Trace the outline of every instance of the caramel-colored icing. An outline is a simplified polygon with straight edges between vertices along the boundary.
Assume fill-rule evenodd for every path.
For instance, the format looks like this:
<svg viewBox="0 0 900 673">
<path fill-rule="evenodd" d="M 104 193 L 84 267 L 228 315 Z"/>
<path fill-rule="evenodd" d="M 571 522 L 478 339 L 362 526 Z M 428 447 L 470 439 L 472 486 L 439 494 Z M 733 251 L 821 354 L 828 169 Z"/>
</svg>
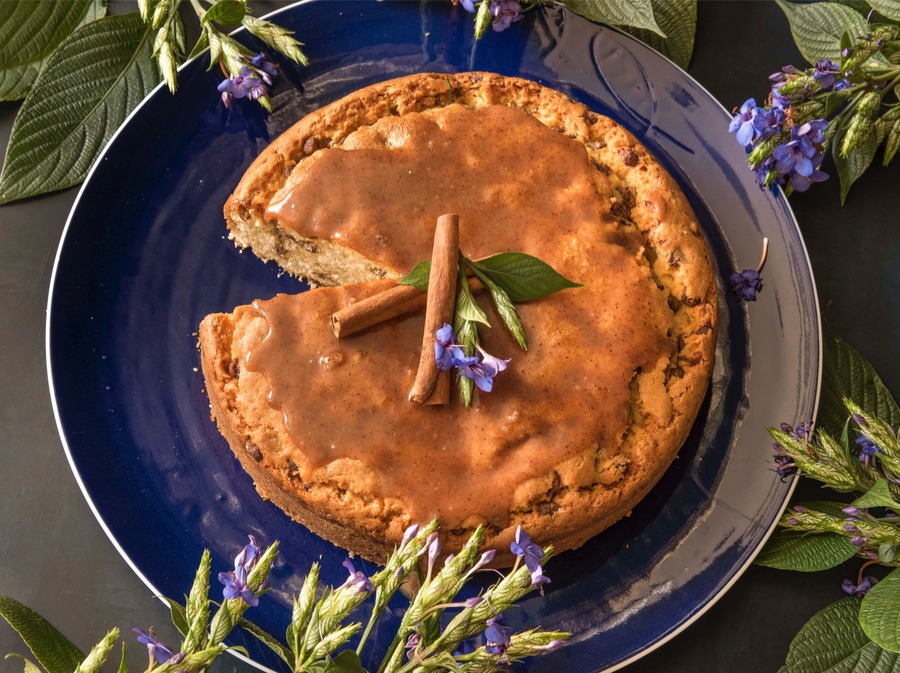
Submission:
<svg viewBox="0 0 900 673">
<path fill-rule="evenodd" d="M 521 351 L 491 311 L 492 328 L 480 330 L 486 351 L 511 361 L 508 370 L 497 376 L 493 392 L 479 395 L 467 411 L 455 396 L 450 407 L 428 407 L 406 401 L 420 355 L 422 314 L 393 320 L 347 339 L 336 340 L 329 327 L 330 314 L 344 305 L 391 285 L 391 280 L 314 291 L 254 303 L 254 310 L 268 322 L 268 335 L 249 351 L 245 366 L 268 377 L 271 404 L 280 409 L 299 453 L 291 459 L 308 474 L 338 459 L 352 459 L 374 474 L 375 497 L 401 498 L 413 520 L 424 521 L 438 515 L 450 528 L 475 518 L 505 524 L 520 485 L 548 474 L 557 465 L 597 447 L 608 453 L 615 451 L 632 420 L 632 381 L 637 371 L 660 370 L 675 350 L 668 329 L 673 316 L 642 255 L 640 239 L 623 231 L 608 213 L 610 189 L 603 174 L 591 167 L 584 146 L 548 128 L 517 108 L 491 107 L 473 111 L 454 106 L 437 111 L 386 119 L 349 137 L 341 147 L 320 152 L 296 171 L 269 211 L 301 235 L 336 240 L 401 273 L 429 256 L 435 219 L 444 212 L 459 212 L 461 248 L 472 259 L 511 249 L 536 255 L 571 279 L 585 284 L 518 307 L 529 338 L 529 351 Z"/>
</svg>

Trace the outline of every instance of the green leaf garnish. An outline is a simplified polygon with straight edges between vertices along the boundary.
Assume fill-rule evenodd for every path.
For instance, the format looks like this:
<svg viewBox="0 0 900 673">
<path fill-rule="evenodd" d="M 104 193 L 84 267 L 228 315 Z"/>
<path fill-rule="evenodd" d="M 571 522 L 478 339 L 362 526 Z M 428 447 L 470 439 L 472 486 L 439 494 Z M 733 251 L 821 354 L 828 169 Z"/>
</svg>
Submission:
<svg viewBox="0 0 900 673">
<path fill-rule="evenodd" d="M 458 281 L 458 290 L 456 304 L 456 313 L 458 319 L 475 323 L 480 323 L 490 327 L 490 323 L 485 313 L 477 303 L 469 287 L 465 271 L 465 265 L 461 259 L 459 266 Z"/>
<path fill-rule="evenodd" d="M 654 7 L 650 0 L 629 0 L 625 2 L 614 0 L 563 0 L 562 4 L 570 10 L 593 21 L 618 26 L 626 26 L 634 28 L 649 30 L 663 38 L 667 37 L 654 18 Z"/>
<path fill-rule="evenodd" d="M 205 24 L 211 21 L 219 23 L 225 26 L 232 26 L 241 23 L 247 11 L 247 5 L 239 0 L 220 0 L 207 10 L 201 19 L 201 24 Z"/>
<path fill-rule="evenodd" d="M 427 291 L 431 264 L 430 260 L 425 260 L 415 265 L 411 272 L 397 281 L 398 284 L 412 286 L 422 291 Z"/>
<path fill-rule="evenodd" d="M 697 0 L 651 0 L 652 12 L 659 27 L 666 37 L 648 28 L 624 28 L 627 32 L 665 55 L 682 68 L 687 69 L 693 52 L 697 17 Z"/>
<path fill-rule="evenodd" d="M 467 264 L 489 291 L 493 300 L 499 316 L 516 341 L 523 350 L 528 350 L 527 338 L 520 318 L 513 304 L 505 290 L 500 287 L 485 273 L 474 264 Z"/>
<path fill-rule="evenodd" d="M 523 253 L 506 252 L 470 263 L 505 291 L 513 302 L 519 302 L 535 300 L 564 289 L 578 287 L 582 285 L 568 280 L 540 259 Z"/>
<path fill-rule="evenodd" d="M 828 59 L 836 63 L 840 62 L 842 48 L 841 44 L 844 33 L 849 33 L 852 39 L 857 39 L 868 32 L 864 16 L 850 8 L 834 2 L 800 3 L 789 2 L 785 0 L 776 0 L 788 20 L 793 38 L 803 57 L 811 64 L 815 64 L 818 59 Z"/>
</svg>

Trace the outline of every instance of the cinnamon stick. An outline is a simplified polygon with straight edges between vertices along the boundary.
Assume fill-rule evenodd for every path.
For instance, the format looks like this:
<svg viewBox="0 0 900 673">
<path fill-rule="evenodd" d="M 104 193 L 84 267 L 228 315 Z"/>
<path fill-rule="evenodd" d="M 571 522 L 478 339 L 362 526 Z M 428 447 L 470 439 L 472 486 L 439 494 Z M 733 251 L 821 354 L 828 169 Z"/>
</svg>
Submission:
<svg viewBox="0 0 900 673">
<path fill-rule="evenodd" d="M 415 381 L 408 395 L 411 401 L 426 403 L 436 386 L 440 373 L 434 356 L 434 341 L 436 331 L 446 323 L 452 322 L 456 294 L 459 248 L 459 217 L 455 214 L 445 214 L 438 218 L 435 231 L 425 313 L 425 321 L 420 359 Z M 445 396 L 443 390 L 436 391 L 435 403 L 448 403 L 450 378 L 445 376 L 447 392 L 445 402 L 441 402 Z"/>
<path fill-rule="evenodd" d="M 336 337 L 345 338 L 398 316 L 422 310 L 426 304 L 426 293 L 407 285 L 396 285 L 364 299 L 358 301 L 335 312 L 331 317 L 331 325 Z M 484 288 L 477 278 L 471 276 L 468 280 L 469 287 L 472 292 L 480 291 Z"/>
</svg>

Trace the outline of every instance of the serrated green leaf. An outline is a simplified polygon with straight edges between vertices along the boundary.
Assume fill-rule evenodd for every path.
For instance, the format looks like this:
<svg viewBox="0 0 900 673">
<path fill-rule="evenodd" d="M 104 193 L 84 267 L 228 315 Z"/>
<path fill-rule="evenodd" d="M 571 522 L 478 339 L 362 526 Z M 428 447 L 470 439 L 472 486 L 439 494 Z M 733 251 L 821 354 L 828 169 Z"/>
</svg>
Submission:
<svg viewBox="0 0 900 673">
<path fill-rule="evenodd" d="M 693 53 L 697 19 L 697 0 L 651 0 L 654 16 L 660 28 L 665 34 L 665 38 L 648 29 L 624 28 L 628 33 L 657 50 L 684 69 L 688 68 Z"/>
<path fill-rule="evenodd" d="M 206 11 L 201 20 L 202 25 L 211 21 L 219 23 L 225 26 L 232 26 L 241 23 L 247 11 L 247 7 L 245 3 L 240 0 L 220 0 Z"/>
<path fill-rule="evenodd" d="M 843 403 L 844 398 L 850 398 L 866 411 L 882 419 L 894 427 L 900 426 L 900 408 L 870 363 L 857 351 L 839 337 L 829 336 L 824 341 L 822 393 L 817 418 L 818 425 L 833 436 L 838 436 L 849 414 Z"/>
<path fill-rule="evenodd" d="M 541 298 L 563 289 L 580 287 L 581 284 L 568 280 L 538 258 L 521 253 L 505 252 L 472 263 L 505 291 L 513 302 L 529 301 Z"/>
<path fill-rule="evenodd" d="M 0 594 L 0 614 L 19 634 L 32 653 L 48 673 L 72 673 L 85 658 L 84 654 L 51 624 L 40 615 L 11 597 Z"/>
<path fill-rule="evenodd" d="M 879 478 L 867 492 L 855 500 L 852 504 L 855 507 L 864 509 L 876 507 L 885 507 L 900 511 L 900 503 L 896 502 L 890 493 L 888 484 L 885 479 Z"/>
<path fill-rule="evenodd" d="M 458 282 L 458 287 L 456 301 L 454 323 L 480 323 L 490 327 L 490 324 L 486 315 L 476 301 L 468 285 L 465 269 L 465 267 L 461 261 L 459 265 Z"/>
<path fill-rule="evenodd" d="M 0 101 L 20 100 L 26 96 L 48 56 L 66 36 L 79 27 L 104 16 L 106 12 L 106 3 L 102 0 L 81 0 L 77 2 L 0 2 L 0 46 L 0 97 Z M 23 43 L 23 36 L 28 49 L 15 50 L 11 58 L 6 58 L 13 47 Z M 37 22 L 42 26 L 33 34 L 27 34 L 28 26 Z M 14 60 L 17 64 L 9 65 Z"/>
<path fill-rule="evenodd" d="M 900 662 L 895 654 L 886 652 L 868 638 L 861 628 L 858 617 L 862 600 L 855 598 L 846 598 L 830 605 L 814 615 L 801 629 L 790 645 L 785 666 L 778 673 L 900 673 Z"/>
<path fill-rule="evenodd" d="M 109 139 L 130 112 L 160 80 L 151 59 L 151 43 L 145 26 L 136 12 L 100 19 L 84 26 L 65 39 L 57 50 L 51 55 L 16 117 L 0 179 L 0 204 L 71 186 L 83 180 L 92 164 Z"/>
<path fill-rule="evenodd" d="M 414 266 L 410 273 L 398 280 L 397 283 L 403 285 L 410 285 L 422 291 L 427 291 L 429 279 L 431 260 L 424 260 Z"/>
<path fill-rule="evenodd" d="M 865 634 L 875 643 L 886 650 L 896 653 L 900 652 L 900 593 L 900 569 L 895 569 L 883 579 L 873 586 L 862 602 L 859 614 L 859 621 Z"/>
<path fill-rule="evenodd" d="M 652 31 L 662 37 L 667 37 L 654 18 L 653 6 L 650 0 L 562 0 L 562 4 L 571 11 L 593 21 L 616 26 L 624 26 Z"/>
<path fill-rule="evenodd" d="M 868 4 L 879 13 L 885 17 L 896 21 L 900 21 L 900 0 L 868 0 Z"/>
<path fill-rule="evenodd" d="M 345 650 L 334 657 L 332 661 L 328 663 L 325 669 L 325 673 L 366 673 L 361 664 L 359 656 L 352 650 Z"/>
<path fill-rule="evenodd" d="M 841 564 L 854 556 L 858 550 L 847 538 L 836 533 L 829 533 L 801 535 L 788 530 L 779 530 L 769 540 L 755 561 L 756 564 L 777 569 L 811 572 L 825 570 Z"/>
<path fill-rule="evenodd" d="M 878 559 L 881 563 L 890 564 L 897 558 L 898 552 L 898 547 L 889 543 L 884 543 L 878 546 Z"/>
<path fill-rule="evenodd" d="M 841 37 L 846 30 L 854 41 L 867 32 L 866 21 L 862 15 L 850 8 L 834 2 L 797 3 L 785 0 L 775 0 L 787 17 L 794 40 L 800 52 L 809 63 L 813 64 L 819 59 L 829 59 L 838 63 L 841 58 Z"/>
</svg>

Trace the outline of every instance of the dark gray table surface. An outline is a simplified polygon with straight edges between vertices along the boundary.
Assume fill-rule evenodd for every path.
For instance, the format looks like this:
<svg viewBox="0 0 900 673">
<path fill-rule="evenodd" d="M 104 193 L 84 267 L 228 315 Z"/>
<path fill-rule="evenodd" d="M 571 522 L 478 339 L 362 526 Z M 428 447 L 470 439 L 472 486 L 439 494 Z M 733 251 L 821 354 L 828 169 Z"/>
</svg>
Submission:
<svg viewBox="0 0 900 673">
<path fill-rule="evenodd" d="M 164 639 L 176 642 L 166 611 L 124 562 L 95 519 L 70 470 L 54 423 L 45 370 L 44 326 L 46 301 L 56 246 L 77 190 L 69 190 L 0 207 L 0 472 L 0 593 L 11 595 L 39 611 L 85 651 L 110 628 L 157 625 Z M 790 199 L 809 250 L 824 315 L 831 328 L 870 359 L 895 395 L 900 395 L 900 362 L 895 353 L 900 330 L 900 164 L 886 169 L 877 166 L 854 187 L 844 207 L 840 207 L 837 177 Z M 841 597 L 840 580 L 856 575 L 857 561 L 832 571 L 812 574 L 789 573 L 753 566 L 738 580 L 734 587 L 686 631 L 626 669 L 635 673 L 657 671 L 775 671 L 783 663 L 792 636 L 819 609 Z M 751 96 L 765 98 L 768 75 L 788 63 L 803 65 L 782 14 L 773 2 L 700 1 L 696 50 L 689 72 L 729 109 Z M 18 104 L 0 102 L 0 140 L 5 148 Z M 14 632 L 0 623 L 0 653 L 27 651 Z M 129 664 L 134 671 L 147 665 L 143 647 L 130 647 Z M 253 670 L 229 656 L 216 663 L 217 671 Z M 794 498 L 811 498 L 817 489 L 802 482 Z M 0 661 L 0 671 L 21 670 L 21 660 Z M 122 11 L 129 3 L 113 3 L 113 11 Z M 255 3 L 260 10 L 281 4 Z"/>
</svg>

